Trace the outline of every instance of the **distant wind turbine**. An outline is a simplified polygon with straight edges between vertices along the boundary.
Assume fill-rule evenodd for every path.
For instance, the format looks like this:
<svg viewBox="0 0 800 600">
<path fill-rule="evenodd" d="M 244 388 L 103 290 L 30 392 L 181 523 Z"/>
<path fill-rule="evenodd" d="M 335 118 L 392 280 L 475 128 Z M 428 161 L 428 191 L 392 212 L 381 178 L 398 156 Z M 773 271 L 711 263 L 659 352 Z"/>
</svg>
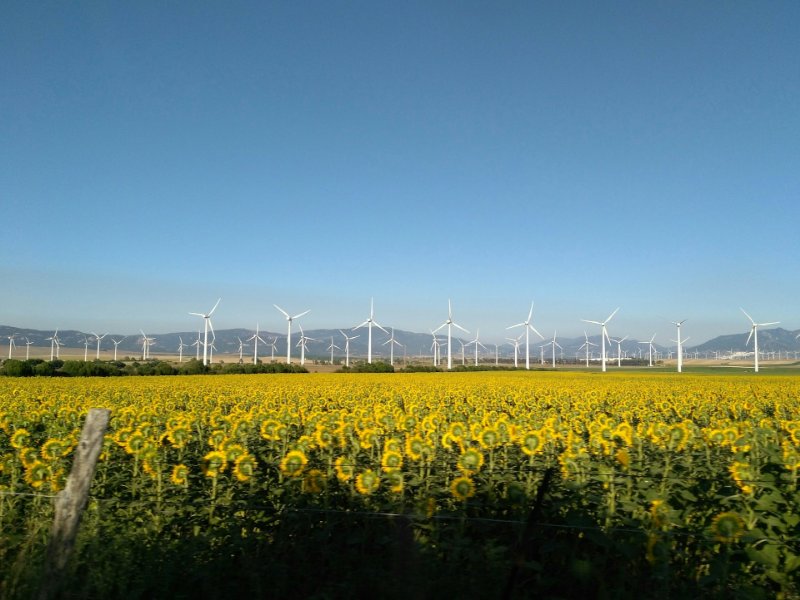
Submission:
<svg viewBox="0 0 800 600">
<path fill-rule="evenodd" d="M 390 348 L 390 365 L 394 365 L 394 354 L 393 350 L 395 345 L 402 347 L 402 344 L 395 339 L 394 334 L 394 328 L 391 328 L 391 334 L 390 339 L 383 343 L 383 345 L 389 344 Z"/>
<path fill-rule="evenodd" d="M 446 326 L 447 328 L 447 365 L 448 370 L 452 369 L 452 354 L 451 349 L 452 345 L 451 340 L 451 332 L 453 325 L 466 333 L 470 333 L 460 325 L 454 322 L 452 316 L 452 309 L 450 299 L 448 299 L 448 316 L 447 320 L 432 332 L 435 339 L 435 333 Z M 438 344 L 437 349 L 438 351 Z"/>
<path fill-rule="evenodd" d="M 677 344 L 677 372 L 682 372 L 682 368 L 683 354 L 682 344 L 690 338 L 681 339 L 681 325 L 687 320 L 685 319 L 677 322 L 672 322 L 677 328 L 677 340 L 671 340 Z"/>
<path fill-rule="evenodd" d="M 585 355 L 586 367 L 589 368 L 589 360 L 590 346 L 596 346 L 598 345 L 589 341 L 586 331 L 584 331 L 585 341 L 583 345 L 579 347 L 579 350 L 585 348 Z"/>
<path fill-rule="evenodd" d="M 56 350 L 55 349 L 58 343 L 57 333 L 59 332 L 57 328 L 55 332 L 51 337 L 45 339 L 51 341 L 51 350 L 50 361 L 54 360 Z"/>
<path fill-rule="evenodd" d="M 214 335 L 212 322 L 210 318 L 218 306 L 222 298 L 219 298 L 213 308 L 207 313 L 202 313 L 190 312 L 189 315 L 203 317 L 205 333 L 204 331 L 203 352 L 203 364 L 204 366 L 208 364 L 208 333 L 210 328 L 213 336 Z"/>
<path fill-rule="evenodd" d="M 30 346 L 35 342 L 30 341 L 29 338 L 26 337 L 26 360 L 29 360 L 29 350 Z"/>
<path fill-rule="evenodd" d="M 8 358 L 11 359 L 12 357 L 12 348 L 16 348 L 16 344 L 14 340 L 17 334 L 13 334 L 9 336 L 7 336 L 9 340 L 9 353 Z"/>
<path fill-rule="evenodd" d="M 329 349 L 331 353 L 330 364 L 332 365 L 334 361 L 334 349 L 342 349 L 336 345 L 335 345 L 333 336 L 331 336 L 331 343 L 327 349 L 328 351 Z"/>
<path fill-rule="evenodd" d="M 588 323 L 596 324 L 601 326 L 601 357 L 602 371 L 606 372 L 606 360 L 605 343 L 608 338 L 606 327 L 607 324 L 619 310 L 619 306 L 602 322 L 598 321 L 582 319 L 581 320 Z"/>
<path fill-rule="evenodd" d="M 466 345 L 470 345 L 475 344 L 474 365 L 478 367 L 478 362 L 479 346 L 485 349 L 487 348 L 479 341 L 479 328 L 476 332 L 476 338 L 468 342 Z"/>
<path fill-rule="evenodd" d="M 563 348 L 557 343 L 556 338 L 557 333 L 558 332 L 554 331 L 554 335 L 552 340 L 545 345 L 552 345 L 552 367 L 555 368 L 556 366 L 556 347 L 557 347 L 563 350 Z"/>
<path fill-rule="evenodd" d="M 258 342 L 267 343 L 259 336 L 259 324 L 257 321 L 257 327 L 254 335 L 247 339 L 246 341 L 254 341 L 254 347 L 253 364 L 257 364 L 258 350 Z"/>
<path fill-rule="evenodd" d="M 85 347 L 85 351 L 84 362 L 88 362 L 88 354 L 89 338 L 86 336 L 84 336 Z"/>
<path fill-rule="evenodd" d="M 530 369 L 529 335 L 529 331 L 535 332 L 543 341 L 545 337 L 535 329 L 531 323 L 533 307 L 533 303 L 532 301 L 528 317 L 526 320 L 520 323 L 508 327 L 505 329 L 510 329 L 518 327 L 524 327 L 525 333 L 526 369 Z"/>
<path fill-rule="evenodd" d="M 509 342 L 514 348 L 514 367 L 518 369 L 518 364 L 519 350 L 521 343 L 521 339 L 522 335 L 521 333 L 519 337 L 513 338 L 506 338 Z"/>
<path fill-rule="evenodd" d="M 301 317 L 310 312 L 310 309 L 296 315 L 292 316 L 280 307 L 274 303 L 275 308 L 281 312 L 285 317 L 288 323 L 287 330 L 287 364 L 291 364 L 291 325 L 293 320 Z"/>
<path fill-rule="evenodd" d="M 609 339 L 618 345 L 617 359 L 618 367 L 621 367 L 622 352 L 621 347 L 621 343 L 630 336 L 623 336 L 625 337 L 614 339 Z"/>
<path fill-rule="evenodd" d="M 301 354 L 300 365 L 303 366 L 305 362 L 305 352 L 307 349 L 307 341 L 318 341 L 314 339 L 306 336 L 305 336 L 303 331 L 302 326 L 299 326 L 301 336 L 297 344 L 301 349 Z"/>
<path fill-rule="evenodd" d="M 117 351 L 119 343 L 124 340 L 126 336 L 122 336 L 124 337 L 119 340 L 115 340 L 113 337 L 112 340 L 113 344 L 114 342 L 114 360 L 116 363 L 117 359 Z"/>
<path fill-rule="evenodd" d="M 183 343 L 181 335 L 180 337 L 179 335 L 179 363 L 182 363 L 182 359 L 183 351 L 184 347 L 189 347 L 189 345 Z"/>
<path fill-rule="evenodd" d="M 346 359 L 345 366 L 349 368 L 350 345 L 350 341 L 359 337 L 358 335 L 350 337 L 341 330 L 339 330 L 345 339 L 345 347 Z"/>
<path fill-rule="evenodd" d="M 91 332 L 92 334 L 95 338 L 97 342 L 96 359 L 98 359 L 99 361 L 100 355 L 100 350 L 101 340 L 109 334 L 107 333 L 106 333 L 101 336 L 94 332 Z"/>
<path fill-rule="evenodd" d="M 746 347 L 749 343 L 751 336 L 754 340 L 754 371 L 759 372 L 759 362 L 758 339 L 758 327 L 761 327 L 780 324 L 778 322 L 756 323 L 744 309 L 740 307 L 740 309 L 751 322 L 751 330 L 746 342 Z"/>
<path fill-rule="evenodd" d="M 239 364 L 243 363 L 243 348 L 244 342 L 237 335 L 237 339 L 239 343 L 239 349 L 238 347 L 239 357 Z"/>
<path fill-rule="evenodd" d="M 368 348 L 367 361 L 370 365 L 372 362 L 372 326 L 374 325 L 383 331 L 388 334 L 389 332 L 374 320 L 374 299 L 371 299 L 370 308 L 370 313 L 367 319 L 362 323 L 352 329 L 355 330 L 362 327 L 367 326 L 368 330 Z"/>
<path fill-rule="evenodd" d="M 649 367 L 653 366 L 652 358 L 654 345 L 653 342 L 656 336 L 656 332 L 654 334 L 649 341 L 645 342 L 637 342 L 640 344 L 647 344 L 649 348 L 649 353 L 648 351 L 649 359 Z"/>
</svg>

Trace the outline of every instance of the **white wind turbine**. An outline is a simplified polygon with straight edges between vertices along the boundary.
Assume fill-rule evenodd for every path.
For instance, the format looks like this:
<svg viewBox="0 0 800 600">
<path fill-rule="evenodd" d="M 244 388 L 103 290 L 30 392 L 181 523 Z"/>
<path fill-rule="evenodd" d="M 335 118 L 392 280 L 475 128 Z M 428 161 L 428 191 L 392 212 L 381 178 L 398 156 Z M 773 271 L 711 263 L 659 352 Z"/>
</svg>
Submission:
<svg viewBox="0 0 800 600">
<path fill-rule="evenodd" d="M 373 324 L 387 334 L 390 333 L 374 320 L 374 299 L 371 300 L 369 317 L 361 324 L 353 328 L 353 330 L 366 326 L 368 327 L 368 350 L 367 361 L 370 365 L 372 362 L 372 328 Z"/>
<path fill-rule="evenodd" d="M 179 336 L 179 363 L 182 363 L 182 359 L 183 351 L 184 347 L 189 347 L 189 345 L 185 344 L 182 340 L 182 336 Z"/>
<path fill-rule="evenodd" d="M 140 329 L 141 334 L 142 332 L 143 344 L 143 360 L 146 360 L 150 358 L 150 347 L 151 343 L 155 342 L 156 338 L 149 337 Z"/>
<path fill-rule="evenodd" d="M 302 326 L 299 326 L 301 336 L 297 344 L 301 349 L 301 354 L 300 365 L 303 366 L 305 362 L 305 352 L 307 349 L 307 341 L 319 341 L 315 339 L 305 336 L 303 331 Z"/>
<path fill-rule="evenodd" d="M 554 331 L 554 335 L 552 340 L 546 344 L 552 346 L 552 367 L 555 368 L 556 366 L 556 347 L 557 347 L 563 350 L 563 348 L 557 343 L 556 338 L 557 333 L 558 332 Z"/>
<path fill-rule="evenodd" d="M 433 366 L 439 366 L 440 360 L 440 350 L 441 342 L 433 331 L 431 333 L 433 339 L 431 349 L 433 353 Z"/>
<path fill-rule="evenodd" d="M 582 319 L 581 320 L 589 323 L 596 324 L 601 326 L 601 357 L 602 371 L 606 372 L 606 361 L 605 342 L 608 337 L 606 326 L 607 324 L 619 310 L 619 306 L 602 322 L 598 321 Z"/>
<path fill-rule="evenodd" d="M 460 339 L 458 339 L 461 349 L 461 362 L 462 366 L 465 366 L 465 354 L 466 344 Z"/>
<path fill-rule="evenodd" d="M 11 359 L 12 357 L 12 348 L 16 348 L 16 344 L 14 340 L 17 334 L 13 334 L 9 336 L 7 336 L 9 340 L 9 353 L 8 358 Z"/>
<path fill-rule="evenodd" d="M 119 343 L 124 340 L 126 336 L 122 336 L 124 337 L 119 340 L 115 340 L 113 337 L 112 340 L 113 344 L 114 342 L 114 360 L 116 363 L 117 359 L 117 351 Z"/>
<path fill-rule="evenodd" d="M 466 345 L 470 345 L 475 344 L 474 365 L 478 367 L 478 360 L 479 346 L 485 349 L 486 351 L 486 347 L 479 341 L 479 328 L 476 332 L 476 338 L 468 342 Z"/>
<path fill-rule="evenodd" d="M 754 371 L 758 373 L 759 367 L 758 340 L 758 327 L 780 324 L 778 322 L 756 323 L 744 309 L 740 307 L 740 309 L 751 322 L 751 329 L 745 345 L 749 344 L 750 338 L 753 337 L 754 341 Z"/>
<path fill-rule="evenodd" d="M 647 344 L 649 348 L 648 354 L 649 356 L 649 367 L 653 367 L 652 357 L 654 345 L 653 343 L 656 336 L 656 332 L 654 334 L 649 341 L 645 342 L 638 342 L 638 344 Z"/>
<path fill-rule="evenodd" d="M 349 368 L 350 341 L 359 337 L 358 335 L 350 337 L 341 330 L 339 330 L 345 339 L 345 347 L 346 359 L 345 366 Z"/>
<path fill-rule="evenodd" d="M 277 343 L 278 337 L 274 336 L 271 341 L 267 344 L 271 349 L 271 361 L 273 364 L 275 360 L 274 355 L 274 354 L 277 349 Z"/>
<path fill-rule="evenodd" d="M 505 338 L 514 348 L 514 367 L 518 369 L 518 362 L 519 350 L 521 343 L 521 339 L 522 335 L 521 333 L 519 337 L 513 338 Z"/>
<path fill-rule="evenodd" d="M 100 357 L 100 350 L 101 340 L 109 334 L 107 333 L 106 333 L 101 336 L 94 332 L 91 332 L 97 342 L 96 357 L 97 361 Z"/>
<path fill-rule="evenodd" d="M 531 324 L 533 307 L 533 303 L 532 301 L 528 317 L 526 320 L 520 323 L 508 327 L 505 329 L 510 329 L 518 327 L 524 327 L 525 333 L 526 364 L 526 369 L 530 369 L 529 337 L 529 332 L 532 331 L 536 333 L 543 341 L 545 337 L 535 329 Z"/>
<path fill-rule="evenodd" d="M 84 336 L 85 347 L 85 351 L 84 362 L 88 362 L 88 347 L 90 342 L 88 336 Z"/>
<path fill-rule="evenodd" d="M 394 336 L 394 328 L 391 328 L 391 334 L 390 339 L 383 343 L 383 345 L 390 344 L 390 364 L 393 365 L 394 363 L 394 354 L 393 350 L 395 345 L 402 347 L 402 344 L 397 341 Z"/>
<path fill-rule="evenodd" d="M 243 363 L 243 348 L 244 342 L 237 335 L 237 339 L 239 343 L 239 349 L 238 347 L 239 357 L 239 364 Z"/>
<path fill-rule="evenodd" d="M 265 340 L 262 339 L 259 334 L 259 324 L 257 321 L 257 327 L 254 335 L 247 339 L 246 341 L 254 341 L 254 349 L 253 364 L 257 364 L 258 350 L 258 342 L 260 341 L 266 344 Z"/>
<path fill-rule="evenodd" d="M 432 332 L 436 340 L 435 333 L 446 326 L 447 328 L 447 365 L 448 370 L 452 368 L 451 336 L 452 326 L 456 327 L 466 333 L 470 333 L 461 326 L 453 321 L 452 314 L 452 309 L 450 300 L 448 298 L 448 317 L 446 321 Z M 438 343 L 436 348 L 438 351 Z"/>
<path fill-rule="evenodd" d="M 202 313 L 190 312 L 189 315 L 198 316 L 204 319 L 204 325 L 203 356 L 203 364 L 204 366 L 208 364 L 208 333 L 210 327 L 213 337 L 214 335 L 213 326 L 210 318 L 218 306 L 222 298 L 219 298 L 212 309 L 207 313 Z"/>
<path fill-rule="evenodd" d="M 196 348 L 196 360 L 199 360 L 199 357 L 200 347 L 202 343 L 200 337 L 201 332 L 198 329 L 198 334 L 196 340 L 189 346 L 195 346 Z"/>
<path fill-rule="evenodd" d="M 58 340 L 57 336 L 58 330 L 56 330 L 54 334 L 50 337 L 45 339 L 51 341 L 51 350 L 50 361 L 53 361 L 55 356 L 55 349 L 58 343 L 57 339 Z"/>
<path fill-rule="evenodd" d="M 589 360 L 590 346 L 596 346 L 598 345 L 589 341 L 586 331 L 584 331 L 585 341 L 583 345 L 579 347 L 579 350 L 585 348 L 585 355 L 586 367 L 589 368 Z"/>
<path fill-rule="evenodd" d="M 334 349 L 342 349 L 336 345 L 335 345 L 333 336 L 331 336 L 331 343 L 327 349 L 328 351 L 329 349 L 331 353 L 330 364 L 332 365 L 334 361 Z"/>
<path fill-rule="evenodd" d="M 682 367 L 683 353 L 682 344 L 690 338 L 681 339 L 681 327 L 682 323 L 684 323 L 686 319 L 680 321 L 671 323 L 677 326 L 677 340 L 670 340 L 677 344 L 677 372 L 682 372 Z"/>
<path fill-rule="evenodd" d="M 618 367 L 621 367 L 621 357 L 622 359 L 621 343 L 629 337 L 628 335 L 624 336 L 625 337 L 615 339 L 611 338 L 609 339 L 618 345 L 617 359 Z"/>
<path fill-rule="evenodd" d="M 26 337 L 26 360 L 29 360 L 29 349 L 33 342 L 29 340 L 30 339 Z"/>
<path fill-rule="evenodd" d="M 280 307 L 274 303 L 275 308 L 281 312 L 286 318 L 288 324 L 287 329 L 287 364 L 291 364 L 291 325 L 293 320 L 305 315 L 310 312 L 310 309 L 296 315 L 291 316 L 284 310 Z"/>
</svg>

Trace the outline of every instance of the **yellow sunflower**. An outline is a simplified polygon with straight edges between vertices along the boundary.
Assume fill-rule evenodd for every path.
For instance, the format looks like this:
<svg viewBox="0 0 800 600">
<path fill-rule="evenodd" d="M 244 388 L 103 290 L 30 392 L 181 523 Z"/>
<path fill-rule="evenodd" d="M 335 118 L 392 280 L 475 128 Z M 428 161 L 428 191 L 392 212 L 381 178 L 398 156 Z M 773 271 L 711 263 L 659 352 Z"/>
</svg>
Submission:
<svg viewBox="0 0 800 600">
<path fill-rule="evenodd" d="M 248 480 L 253 476 L 256 466 L 256 462 L 255 457 L 245 451 L 235 458 L 233 472 L 237 480 L 244 482 Z"/>
<path fill-rule="evenodd" d="M 173 467 L 170 479 L 171 482 L 176 485 L 185 487 L 188 483 L 188 476 L 189 472 L 188 467 L 184 464 L 178 464 Z"/>
<path fill-rule="evenodd" d="M 482 453 L 478 450 L 474 448 L 468 448 L 462 452 L 457 463 L 457 468 L 465 475 L 469 475 L 478 472 L 484 464 L 484 458 Z"/>
<path fill-rule="evenodd" d="M 359 493 L 363 495 L 369 495 L 378 490 L 380 483 L 380 477 L 375 472 L 369 469 L 359 474 L 356 478 L 356 488 Z"/>
<path fill-rule="evenodd" d="M 743 519 L 735 512 L 724 512 L 715 516 L 711 525 L 710 530 L 715 540 L 725 543 L 733 543 L 745 533 L 745 524 Z"/>
<path fill-rule="evenodd" d="M 350 458 L 343 456 L 341 456 L 336 459 L 335 463 L 336 477 L 342 482 L 346 482 L 352 478 L 354 474 L 354 467 Z"/>
<path fill-rule="evenodd" d="M 475 495 L 475 486 L 473 482 L 469 477 L 462 476 L 453 480 L 450 486 L 450 492 L 456 499 L 462 502 Z"/>
<path fill-rule="evenodd" d="M 294 450 L 287 453 L 282 460 L 280 464 L 280 470 L 283 475 L 293 477 L 300 476 L 303 472 L 308 462 L 308 460 L 304 452 L 300 450 Z"/>
<path fill-rule="evenodd" d="M 227 459 L 224 452 L 214 450 L 204 456 L 203 472 L 208 477 L 215 478 L 223 471 L 224 471 L 227 464 Z"/>
</svg>

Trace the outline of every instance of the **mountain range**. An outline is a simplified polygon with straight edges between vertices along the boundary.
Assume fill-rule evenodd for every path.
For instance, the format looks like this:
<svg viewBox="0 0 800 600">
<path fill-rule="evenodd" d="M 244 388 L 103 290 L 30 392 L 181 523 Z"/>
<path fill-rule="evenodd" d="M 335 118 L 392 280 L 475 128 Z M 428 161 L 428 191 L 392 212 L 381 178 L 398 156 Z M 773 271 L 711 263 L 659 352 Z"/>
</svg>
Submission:
<svg viewBox="0 0 800 600">
<path fill-rule="evenodd" d="M 8 357 L 9 337 L 14 336 L 15 347 L 11 349 L 13 358 L 24 358 L 26 341 L 39 349 L 35 356 L 42 356 L 41 347 L 50 348 L 54 332 L 0 325 L 0 357 Z M 198 335 L 196 331 L 146 334 L 152 339 L 150 352 L 154 355 L 177 354 L 182 340 L 184 359 L 202 353 L 202 344 L 197 346 Z M 687 353 L 706 358 L 752 351 L 753 341 L 745 346 L 748 336 L 746 332 L 719 336 L 698 345 L 685 347 Z M 331 360 L 330 344 L 335 344 L 334 359 L 345 357 L 344 338 L 339 329 L 317 329 L 303 332 L 307 336 L 306 357 Z M 243 359 L 252 360 L 254 349 L 252 339 L 256 331 L 247 329 L 227 329 L 215 331 L 214 354 L 238 355 L 241 343 Z M 800 353 L 800 330 L 792 331 L 781 328 L 758 330 L 759 349 L 763 352 Z M 394 356 L 432 356 L 432 334 L 395 330 L 395 340 L 403 346 L 395 345 Z M 113 340 L 118 340 L 118 358 L 142 356 L 142 334 L 128 336 L 108 334 L 101 341 L 101 350 L 105 353 L 114 349 Z M 95 356 L 98 345 L 93 333 L 74 330 L 64 330 L 57 333 L 62 348 L 84 349 L 90 358 Z M 276 361 L 286 356 L 286 332 L 261 331 L 258 352 L 259 358 L 269 358 L 274 353 Z M 584 337 L 556 339 L 561 348 L 556 349 L 557 358 L 585 360 Z M 350 337 L 350 359 L 366 358 L 368 333 L 366 328 L 341 330 Z M 389 335 L 373 327 L 372 357 L 389 360 Z M 530 343 L 531 360 L 540 360 L 543 352 L 545 363 L 552 359 L 551 339 L 541 340 L 532 333 Z M 647 358 L 648 340 L 625 339 L 621 344 L 623 356 Z M 462 346 L 474 338 L 453 336 L 453 364 L 461 364 Z M 498 356 L 505 359 L 513 358 L 514 348 L 510 342 L 497 347 Z M 292 357 L 299 357 L 300 331 L 292 330 Z M 592 356 L 596 359 L 600 354 L 600 335 L 590 336 Z M 483 360 L 495 356 L 495 345 L 487 343 L 479 352 Z M 674 345 L 665 346 L 654 342 L 653 351 L 665 356 L 675 349 Z M 474 344 L 465 349 L 465 360 L 468 365 L 474 357 Z M 607 356 L 617 357 L 617 344 L 613 341 L 607 348 Z M 440 331 L 441 355 L 446 356 L 446 334 Z M 525 344 L 523 335 L 519 349 L 519 360 L 524 360 Z"/>
</svg>

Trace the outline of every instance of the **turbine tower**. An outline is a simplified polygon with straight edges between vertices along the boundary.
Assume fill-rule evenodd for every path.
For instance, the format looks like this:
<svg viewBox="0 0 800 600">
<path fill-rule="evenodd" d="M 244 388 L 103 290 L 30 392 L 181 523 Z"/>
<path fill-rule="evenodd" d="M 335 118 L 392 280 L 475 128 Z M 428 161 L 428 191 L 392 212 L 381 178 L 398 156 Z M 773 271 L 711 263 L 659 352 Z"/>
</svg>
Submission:
<svg viewBox="0 0 800 600">
<path fill-rule="evenodd" d="M 55 356 L 56 351 L 55 349 L 58 343 L 57 332 L 58 334 L 58 328 L 51 337 L 45 339 L 51 341 L 51 350 L 50 361 L 53 361 Z"/>
<path fill-rule="evenodd" d="M 448 317 L 446 321 L 432 332 L 435 339 L 435 333 L 447 325 L 447 365 L 448 370 L 452 369 L 451 335 L 452 325 L 468 334 L 469 332 L 461 326 L 453 321 L 452 314 L 452 309 L 450 299 L 448 299 Z M 438 344 L 437 349 L 438 351 Z"/>
<path fill-rule="evenodd" d="M 749 343 L 751 336 L 754 340 L 754 371 L 759 372 L 758 338 L 758 327 L 780 324 L 778 322 L 756 323 L 744 309 L 740 307 L 740 309 L 751 322 L 751 330 L 746 342 L 746 347 Z"/>
<path fill-rule="evenodd" d="M 533 303 L 532 301 L 528 317 L 526 320 L 520 323 L 508 327 L 505 329 L 510 329 L 518 327 L 524 327 L 525 331 L 526 364 L 526 369 L 530 369 L 529 339 L 529 331 L 535 332 L 543 341 L 545 337 L 535 329 L 531 324 L 533 307 Z"/>
<path fill-rule="evenodd" d="M 180 335 L 179 337 L 179 363 L 182 363 L 182 355 L 184 347 L 190 347 L 182 341 L 182 337 Z"/>
<path fill-rule="evenodd" d="M 254 351 L 253 364 L 257 364 L 258 348 L 258 340 L 266 344 L 266 342 L 260 337 L 259 332 L 259 324 L 257 321 L 257 326 L 255 334 L 245 341 L 254 341 Z"/>
<path fill-rule="evenodd" d="M 305 362 L 305 352 L 307 349 L 307 341 L 319 341 L 315 339 L 305 336 L 303 331 L 302 326 L 299 326 L 301 335 L 297 345 L 301 347 L 301 356 L 300 365 L 303 366 Z"/>
<path fill-rule="evenodd" d="M 30 346 L 35 342 L 30 341 L 29 338 L 25 337 L 26 343 L 26 360 L 29 360 L 29 350 Z"/>
<path fill-rule="evenodd" d="M 652 358 L 652 354 L 654 345 L 653 342 L 656 336 L 656 332 L 654 334 L 649 341 L 645 342 L 637 342 L 640 344 L 648 344 L 649 348 L 649 367 L 653 367 Z"/>
<path fill-rule="evenodd" d="M 465 345 L 470 345 L 475 344 L 474 365 L 478 367 L 478 358 L 479 346 L 485 349 L 486 351 L 486 347 L 479 341 L 479 328 L 476 332 L 476 338 L 470 341 Z"/>
<path fill-rule="evenodd" d="M 585 340 L 584 345 L 580 346 L 578 350 L 585 348 L 585 355 L 586 367 L 589 368 L 589 358 L 590 346 L 596 346 L 598 345 L 589 341 L 587 333 L 584 330 Z"/>
<path fill-rule="evenodd" d="M 509 341 L 510 345 L 513 345 L 514 349 L 514 367 L 518 369 L 518 364 L 519 350 L 521 343 L 521 339 L 522 335 L 521 333 L 519 337 L 513 338 L 504 338 Z"/>
<path fill-rule="evenodd" d="M 94 332 L 91 332 L 92 334 L 95 338 L 97 342 L 96 359 L 99 360 L 100 356 L 100 350 L 101 340 L 109 334 L 107 333 L 106 333 L 101 336 Z"/>
<path fill-rule="evenodd" d="M 221 298 L 219 298 L 213 308 L 207 313 L 200 313 L 190 312 L 189 315 L 198 316 L 204 319 L 204 330 L 205 328 L 203 346 L 203 364 L 205 367 L 208 363 L 208 332 L 210 327 L 212 332 L 212 336 L 214 336 L 213 328 L 210 317 L 219 305 Z"/>
<path fill-rule="evenodd" d="M 280 307 L 274 303 L 275 308 L 281 312 L 286 318 L 288 324 L 287 329 L 287 364 L 291 364 L 291 325 L 293 320 L 305 315 L 310 312 L 310 309 L 296 315 L 291 316 L 284 310 Z"/>
<path fill-rule="evenodd" d="M 361 324 L 353 328 L 353 330 L 366 326 L 368 327 L 368 352 L 367 361 L 370 365 L 372 362 L 372 328 L 373 324 L 387 334 L 390 333 L 374 320 L 374 299 L 371 297 L 370 312 L 369 317 Z"/>
<path fill-rule="evenodd" d="M 558 332 L 554 331 L 554 335 L 552 340 L 545 345 L 552 345 L 552 368 L 556 368 L 556 347 L 557 347 L 563 350 L 563 348 L 557 343 L 556 338 L 557 333 Z"/>
<path fill-rule="evenodd" d="M 601 357 L 602 371 L 606 373 L 606 361 L 605 342 L 608 337 L 606 326 L 607 324 L 619 310 L 619 306 L 602 322 L 598 321 L 582 319 L 581 320 L 588 323 L 596 324 L 601 326 Z"/>
<path fill-rule="evenodd" d="M 391 334 L 390 339 L 383 343 L 383 345 L 390 344 L 390 363 L 393 367 L 394 355 L 393 349 L 395 345 L 402 347 L 402 344 L 397 341 L 394 336 L 394 328 L 391 328 Z"/>
<path fill-rule="evenodd" d="M 330 364 L 333 365 L 334 357 L 334 349 L 342 349 L 336 345 L 335 345 L 333 336 L 331 336 L 331 343 L 327 349 L 331 352 Z"/>
<path fill-rule="evenodd" d="M 344 336 L 345 340 L 345 347 L 346 359 L 345 366 L 349 368 L 349 359 L 350 345 L 350 341 L 359 337 L 358 335 L 349 337 L 341 330 L 338 331 Z"/>
<path fill-rule="evenodd" d="M 113 344 L 114 342 L 114 360 L 116 363 L 117 359 L 117 351 L 119 343 L 124 340 L 126 336 L 122 336 L 124 337 L 119 340 L 115 340 L 113 337 L 112 340 Z"/>
<path fill-rule="evenodd" d="M 612 341 L 617 344 L 618 348 L 617 358 L 618 366 L 619 367 L 621 367 L 621 360 L 622 354 L 621 347 L 621 343 L 629 337 L 628 335 L 624 336 L 624 337 L 616 339 L 610 338 L 610 341 Z"/>
<path fill-rule="evenodd" d="M 8 358 L 11 359 L 12 357 L 12 348 L 15 348 L 16 346 L 14 339 L 17 334 L 13 334 L 9 336 L 7 336 L 9 340 L 9 354 Z"/>
<path fill-rule="evenodd" d="M 683 353 L 682 344 L 690 338 L 681 339 L 681 325 L 687 320 L 686 319 L 676 322 L 672 322 L 677 328 L 677 340 L 670 340 L 677 344 L 677 372 L 682 373 L 682 367 Z"/>
</svg>

